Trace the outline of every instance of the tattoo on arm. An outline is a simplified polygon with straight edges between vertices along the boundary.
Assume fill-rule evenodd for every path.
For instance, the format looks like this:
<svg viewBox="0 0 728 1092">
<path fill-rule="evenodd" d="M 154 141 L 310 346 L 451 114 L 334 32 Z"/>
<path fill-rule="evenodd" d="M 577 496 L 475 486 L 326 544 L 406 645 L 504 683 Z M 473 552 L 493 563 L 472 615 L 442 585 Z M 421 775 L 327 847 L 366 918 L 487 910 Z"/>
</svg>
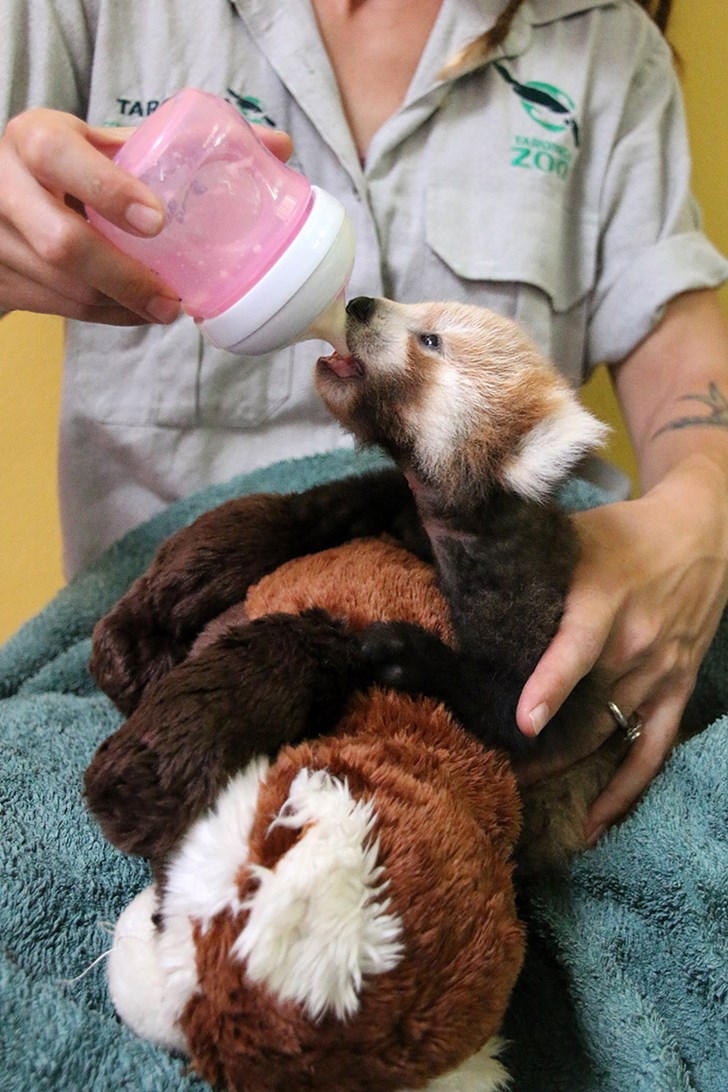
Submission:
<svg viewBox="0 0 728 1092">
<path fill-rule="evenodd" d="M 692 401 L 708 408 L 709 412 L 704 414 L 691 414 L 671 421 L 664 425 L 653 434 L 653 439 L 665 432 L 695 426 L 712 426 L 728 430 L 728 400 L 719 390 L 715 383 L 709 383 L 708 395 L 690 394 L 681 397 L 680 401 Z"/>
</svg>

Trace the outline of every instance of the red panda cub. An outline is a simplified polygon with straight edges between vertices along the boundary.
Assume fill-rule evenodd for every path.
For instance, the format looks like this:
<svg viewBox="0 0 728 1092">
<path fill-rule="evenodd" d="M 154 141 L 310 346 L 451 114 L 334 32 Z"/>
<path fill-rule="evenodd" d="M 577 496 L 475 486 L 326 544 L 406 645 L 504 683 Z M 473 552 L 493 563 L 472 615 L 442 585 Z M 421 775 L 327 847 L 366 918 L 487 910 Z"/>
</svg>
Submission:
<svg viewBox="0 0 728 1092">
<path fill-rule="evenodd" d="M 583 844 L 583 823 L 588 807 L 623 757 L 627 742 L 616 733 L 593 756 L 594 747 L 614 726 L 606 707 L 607 693 L 595 675 L 585 677 L 539 737 L 527 737 L 517 728 L 515 712 L 521 690 L 558 628 L 580 548 L 574 523 L 555 498 L 558 489 L 583 456 L 602 441 L 607 428 L 588 413 L 567 383 L 514 323 L 485 309 L 452 303 L 399 304 L 360 296 L 348 304 L 347 341 L 351 355 L 323 357 L 317 364 L 316 387 L 331 413 L 364 445 L 379 445 L 392 456 L 408 480 L 429 539 L 457 641 L 454 649 L 420 627 L 399 622 L 377 624 L 364 635 L 364 649 L 377 682 L 444 700 L 467 729 L 487 744 L 508 749 L 524 790 L 525 831 L 522 843 L 533 867 L 556 864 Z M 569 773 L 542 778 L 570 765 Z"/>
</svg>

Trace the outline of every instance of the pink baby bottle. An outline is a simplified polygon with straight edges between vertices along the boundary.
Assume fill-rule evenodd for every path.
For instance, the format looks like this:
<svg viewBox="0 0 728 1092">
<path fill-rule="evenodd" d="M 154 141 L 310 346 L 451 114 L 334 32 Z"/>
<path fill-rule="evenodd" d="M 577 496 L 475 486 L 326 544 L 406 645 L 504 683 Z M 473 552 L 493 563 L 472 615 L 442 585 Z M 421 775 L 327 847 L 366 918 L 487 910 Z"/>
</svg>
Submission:
<svg viewBox="0 0 728 1092">
<path fill-rule="evenodd" d="M 261 354 L 313 336 L 327 340 L 339 351 L 345 351 L 343 298 L 354 258 L 354 234 L 341 202 L 280 161 L 257 139 L 253 128 L 226 100 L 189 87 L 165 102 L 132 135 L 115 156 L 115 163 L 147 184 L 161 198 L 166 214 L 165 226 L 155 238 L 143 239 L 122 231 L 89 209 L 90 222 L 121 249 L 153 269 L 177 292 L 186 311 L 193 316 L 205 338 L 218 347 L 241 354 Z"/>
</svg>

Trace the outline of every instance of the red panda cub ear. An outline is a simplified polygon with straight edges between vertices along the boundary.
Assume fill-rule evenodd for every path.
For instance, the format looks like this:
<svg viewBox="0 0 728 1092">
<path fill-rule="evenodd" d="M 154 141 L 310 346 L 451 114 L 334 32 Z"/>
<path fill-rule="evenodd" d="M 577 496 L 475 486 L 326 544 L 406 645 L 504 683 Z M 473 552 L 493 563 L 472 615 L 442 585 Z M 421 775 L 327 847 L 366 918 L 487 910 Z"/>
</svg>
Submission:
<svg viewBox="0 0 728 1092">
<path fill-rule="evenodd" d="M 610 428 L 585 409 L 569 386 L 559 378 L 550 396 L 544 403 L 544 412 L 520 438 L 515 449 L 502 465 L 500 475 L 503 486 L 528 499 L 537 501 L 544 500 L 573 470 L 583 457 L 604 443 Z"/>
</svg>

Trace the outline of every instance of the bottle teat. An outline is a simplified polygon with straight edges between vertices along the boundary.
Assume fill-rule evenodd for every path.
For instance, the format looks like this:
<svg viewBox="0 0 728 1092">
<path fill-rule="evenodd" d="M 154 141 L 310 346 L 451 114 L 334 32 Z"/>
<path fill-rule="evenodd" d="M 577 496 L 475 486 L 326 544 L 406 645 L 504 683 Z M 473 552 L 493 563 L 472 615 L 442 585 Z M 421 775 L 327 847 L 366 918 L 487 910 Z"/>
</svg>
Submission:
<svg viewBox="0 0 728 1092">
<path fill-rule="evenodd" d="M 349 352 L 346 340 L 346 308 L 343 290 L 309 326 L 304 332 L 299 340 L 320 339 L 329 342 L 337 353 L 345 355 Z"/>
</svg>

